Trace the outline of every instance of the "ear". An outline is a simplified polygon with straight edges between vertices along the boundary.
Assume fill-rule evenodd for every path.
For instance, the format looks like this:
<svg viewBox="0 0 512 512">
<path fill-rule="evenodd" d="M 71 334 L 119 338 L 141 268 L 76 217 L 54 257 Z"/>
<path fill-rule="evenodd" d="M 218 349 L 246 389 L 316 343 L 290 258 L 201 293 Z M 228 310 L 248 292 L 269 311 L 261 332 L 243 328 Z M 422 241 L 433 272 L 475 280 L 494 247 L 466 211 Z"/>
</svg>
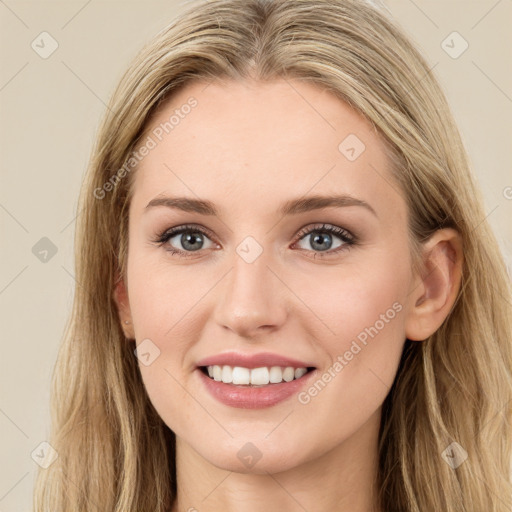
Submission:
<svg viewBox="0 0 512 512">
<path fill-rule="evenodd" d="M 128 339 L 135 339 L 132 319 L 131 314 L 126 286 L 124 278 L 118 276 L 116 279 L 116 283 L 113 294 L 113 297 L 117 307 L 120 323 L 125 336 Z"/>
<path fill-rule="evenodd" d="M 424 245 L 423 254 L 423 268 L 421 276 L 417 276 L 409 295 L 409 308 L 406 324 L 406 337 L 411 340 L 425 340 L 438 329 L 449 314 L 457 297 L 461 285 L 463 262 L 463 255 L 462 240 L 459 233 L 455 229 L 445 228 L 435 232 Z"/>
</svg>

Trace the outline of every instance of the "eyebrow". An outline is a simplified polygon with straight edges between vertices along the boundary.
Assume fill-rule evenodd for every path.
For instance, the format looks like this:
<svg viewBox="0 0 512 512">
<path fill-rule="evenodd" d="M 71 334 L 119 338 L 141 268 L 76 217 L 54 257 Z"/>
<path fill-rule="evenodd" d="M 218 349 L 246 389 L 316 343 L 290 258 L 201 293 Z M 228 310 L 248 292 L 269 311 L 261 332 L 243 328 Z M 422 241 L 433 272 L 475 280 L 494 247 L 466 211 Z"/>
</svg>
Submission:
<svg viewBox="0 0 512 512">
<path fill-rule="evenodd" d="M 349 195 L 332 195 L 328 196 L 312 195 L 314 196 L 303 197 L 286 201 L 277 212 L 281 215 L 284 216 L 297 214 L 329 207 L 344 207 L 357 206 L 365 208 L 378 218 L 377 214 L 371 205 L 364 201 Z M 218 216 L 218 211 L 212 202 L 205 200 L 182 197 L 164 197 L 160 196 L 151 200 L 146 206 L 146 210 L 153 207 L 162 206 L 181 210 L 187 212 L 193 212 L 210 216 Z"/>
</svg>

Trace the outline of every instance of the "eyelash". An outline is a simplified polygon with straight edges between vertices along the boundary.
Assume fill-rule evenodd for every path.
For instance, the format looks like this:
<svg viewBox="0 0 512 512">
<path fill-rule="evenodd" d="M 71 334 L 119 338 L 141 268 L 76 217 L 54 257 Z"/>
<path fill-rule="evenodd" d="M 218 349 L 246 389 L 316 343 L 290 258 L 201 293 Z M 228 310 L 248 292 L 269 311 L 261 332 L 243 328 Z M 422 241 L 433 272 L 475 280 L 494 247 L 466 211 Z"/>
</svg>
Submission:
<svg viewBox="0 0 512 512">
<path fill-rule="evenodd" d="M 333 225 L 327 224 L 315 224 L 314 226 L 301 229 L 297 235 L 297 239 L 294 244 L 299 242 L 308 235 L 315 233 L 327 233 L 335 235 L 343 241 L 343 244 L 334 250 L 314 252 L 313 259 L 317 257 L 323 258 L 328 257 L 349 249 L 353 246 L 357 244 L 357 238 L 348 231 Z M 170 239 L 177 235 L 185 233 L 199 233 L 211 239 L 210 232 L 199 226 L 193 225 L 184 225 L 168 229 L 159 234 L 154 242 L 158 245 L 162 246 L 167 243 Z M 191 258 L 193 253 L 198 251 L 184 251 L 170 247 L 164 249 L 170 253 L 170 254 L 185 258 Z M 307 252 L 312 252 L 305 249 L 300 249 Z"/>
</svg>

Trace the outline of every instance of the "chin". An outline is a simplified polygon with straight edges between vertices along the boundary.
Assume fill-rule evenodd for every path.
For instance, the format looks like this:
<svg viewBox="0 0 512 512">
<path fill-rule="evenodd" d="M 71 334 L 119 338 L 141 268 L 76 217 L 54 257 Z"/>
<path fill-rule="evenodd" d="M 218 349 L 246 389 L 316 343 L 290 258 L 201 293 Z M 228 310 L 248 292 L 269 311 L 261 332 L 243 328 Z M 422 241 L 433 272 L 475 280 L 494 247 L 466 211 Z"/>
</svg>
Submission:
<svg viewBox="0 0 512 512">
<path fill-rule="evenodd" d="M 237 457 L 227 459 L 225 454 L 221 454 L 210 461 L 217 468 L 228 471 L 244 474 L 265 475 L 269 473 L 274 474 L 289 470 L 298 465 L 294 460 L 283 460 L 282 454 L 273 454 L 269 456 L 264 456 L 253 465 L 246 465 L 240 461 Z"/>
<path fill-rule="evenodd" d="M 281 442 L 270 442 L 262 440 L 265 435 L 255 435 L 254 437 L 246 436 L 242 442 L 240 438 L 231 440 L 229 444 L 222 449 L 217 448 L 212 452 L 207 449 L 206 451 L 197 450 L 204 458 L 217 468 L 229 471 L 245 474 L 258 474 L 277 473 L 289 470 L 304 462 L 304 450 L 299 454 L 297 448 L 297 444 L 287 447 Z"/>
</svg>

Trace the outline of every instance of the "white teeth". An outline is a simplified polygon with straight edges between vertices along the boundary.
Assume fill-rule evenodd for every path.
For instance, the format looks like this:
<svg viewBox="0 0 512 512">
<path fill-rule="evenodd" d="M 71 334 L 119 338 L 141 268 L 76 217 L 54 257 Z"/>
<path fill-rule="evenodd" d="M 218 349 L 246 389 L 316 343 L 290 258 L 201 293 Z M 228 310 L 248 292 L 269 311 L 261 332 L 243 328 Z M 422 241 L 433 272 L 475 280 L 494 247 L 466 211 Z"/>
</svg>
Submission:
<svg viewBox="0 0 512 512">
<path fill-rule="evenodd" d="M 232 383 L 235 384 L 250 384 L 250 370 L 246 368 L 238 367 L 234 367 L 232 373 Z"/>
<path fill-rule="evenodd" d="M 281 367 L 275 366 L 274 366 L 270 368 L 270 373 L 269 377 L 270 383 L 280 383 L 282 380 L 282 371 Z"/>
<path fill-rule="evenodd" d="M 297 379 L 304 375 L 306 372 L 307 374 L 307 369 L 305 368 L 296 368 L 294 374 L 295 379 Z"/>
<path fill-rule="evenodd" d="M 286 367 L 284 371 L 283 372 L 283 380 L 286 380 L 284 381 L 289 382 L 293 380 L 294 378 L 294 368 L 292 367 Z"/>
<path fill-rule="evenodd" d="M 265 367 L 251 369 L 251 385 L 265 385 L 269 384 L 269 370 Z"/>
<path fill-rule="evenodd" d="M 225 383 L 231 383 L 233 380 L 233 372 L 231 367 L 229 366 L 223 366 L 222 368 L 221 381 Z"/>
<path fill-rule="evenodd" d="M 255 368 L 251 369 L 242 367 L 232 367 L 228 365 L 218 366 L 220 365 L 207 366 L 207 371 L 210 378 L 227 384 L 231 383 L 237 385 L 248 385 L 261 386 L 275 383 L 288 382 L 302 377 L 308 370 L 304 367 L 297 368 L 291 367 L 279 367 L 279 366 Z"/>
</svg>

